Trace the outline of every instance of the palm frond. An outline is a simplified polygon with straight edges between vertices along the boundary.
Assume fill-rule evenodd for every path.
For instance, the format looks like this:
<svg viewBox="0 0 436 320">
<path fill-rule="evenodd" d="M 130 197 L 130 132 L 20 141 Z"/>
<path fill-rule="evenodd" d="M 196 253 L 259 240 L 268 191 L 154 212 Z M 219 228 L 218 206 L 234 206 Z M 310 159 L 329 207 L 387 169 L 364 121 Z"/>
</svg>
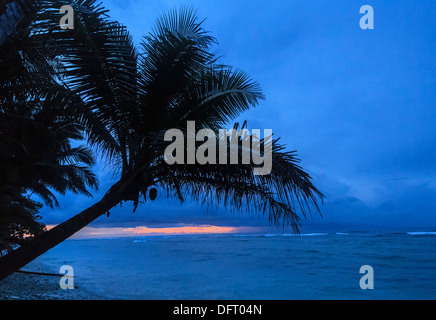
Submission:
<svg viewBox="0 0 436 320">
<path fill-rule="evenodd" d="M 188 39 L 192 39 L 205 48 L 208 48 L 212 45 L 217 43 L 217 41 L 214 37 L 210 36 L 208 32 L 203 29 L 202 25 L 204 21 L 199 21 L 196 12 L 193 7 L 185 6 L 178 9 L 175 8 L 160 16 L 157 20 L 156 25 L 152 30 L 152 34 L 159 35 L 164 35 L 171 34 Z"/>
<path fill-rule="evenodd" d="M 184 96 L 176 111 L 177 126 L 180 126 L 184 121 L 195 120 L 200 127 L 210 128 L 214 130 L 218 130 L 237 117 L 243 112 L 257 105 L 259 101 L 265 99 L 259 84 L 250 79 L 248 75 L 241 70 L 237 70 L 233 71 L 231 67 L 220 66 L 219 68 L 212 66 L 200 75 L 198 84 L 193 92 L 188 91 Z"/>
<path fill-rule="evenodd" d="M 153 154 L 154 158 L 143 164 L 143 171 L 147 176 L 147 180 L 136 180 L 137 186 L 136 193 L 140 193 L 145 183 L 159 186 L 169 197 L 173 197 L 182 201 L 188 197 L 208 207 L 222 206 L 241 212 L 260 212 L 268 217 L 271 222 L 277 225 L 291 225 L 295 232 L 299 232 L 301 220 L 314 210 L 320 213 L 319 201 L 323 201 L 323 194 L 312 184 L 312 177 L 299 166 L 299 160 L 295 152 L 286 152 L 284 146 L 280 144 L 278 139 L 267 141 L 249 134 L 238 135 L 238 163 L 231 163 L 231 138 L 227 138 L 227 147 L 225 157 L 228 163 L 220 163 L 221 150 L 219 148 L 221 136 L 216 132 L 215 154 L 216 158 L 213 163 L 199 164 L 187 164 L 187 157 L 188 151 L 197 154 L 203 142 L 197 142 L 194 151 L 189 151 L 185 141 L 184 146 L 184 162 L 172 165 L 168 165 L 163 155 L 168 144 L 163 142 L 163 135 L 153 135 L 152 140 L 157 142 L 153 146 Z M 272 169 L 270 174 L 258 175 L 254 172 L 258 166 L 251 161 L 247 163 L 242 163 L 242 154 L 247 151 L 247 147 L 242 143 L 242 139 L 249 139 L 248 151 L 251 159 L 255 150 L 260 150 L 261 156 L 265 157 L 266 144 L 271 144 Z M 181 128 L 185 136 L 187 136 L 186 128 Z M 239 131 L 239 124 L 235 124 L 234 129 Z M 254 149 L 255 142 L 260 144 Z"/>
</svg>

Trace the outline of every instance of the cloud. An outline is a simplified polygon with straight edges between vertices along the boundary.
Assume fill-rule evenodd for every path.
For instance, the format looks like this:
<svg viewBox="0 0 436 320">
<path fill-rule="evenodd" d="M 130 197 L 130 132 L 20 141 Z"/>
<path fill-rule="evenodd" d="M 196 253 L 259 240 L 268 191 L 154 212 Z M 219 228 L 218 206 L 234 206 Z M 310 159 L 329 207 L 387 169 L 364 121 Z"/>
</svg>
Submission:
<svg viewBox="0 0 436 320">
<path fill-rule="evenodd" d="M 207 225 L 181 225 L 176 227 L 170 227 L 152 228 L 144 226 L 130 227 L 114 227 L 110 228 L 106 227 L 102 227 L 98 228 L 94 227 L 85 227 L 71 238 L 78 239 L 105 238 L 112 237 L 140 237 L 151 236 L 174 235 L 182 235 L 215 234 L 238 233 L 243 233 L 258 232 L 260 228 L 252 227 L 226 227 Z"/>
</svg>

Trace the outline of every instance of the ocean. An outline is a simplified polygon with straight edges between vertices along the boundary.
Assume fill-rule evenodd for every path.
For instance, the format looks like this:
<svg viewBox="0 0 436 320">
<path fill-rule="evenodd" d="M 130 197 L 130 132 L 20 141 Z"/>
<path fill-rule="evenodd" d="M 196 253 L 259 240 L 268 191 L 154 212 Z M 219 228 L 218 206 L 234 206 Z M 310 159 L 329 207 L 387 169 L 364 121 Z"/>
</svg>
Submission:
<svg viewBox="0 0 436 320">
<path fill-rule="evenodd" d="M 436 299 L 436 232 L 382 233 L 366 232 L 312 233 L 298 236 L 287 234 L 238 234 L 159 236 L 148 237 L 82 240 L 68 240 L 44 254 L 22 269 L 31 270 L 34 265 L 44 265 L 45 272 L 58 272 L 63 264 L 73 267 L 75 290 L 70 290 L 72 296 L 76 290 L 86 291 L 92 299 L 163 299 L 201 300 L 205 299 L 232 300 L 350 299 Z M 371 274 L 359 272 L 362 266 L 371 266 L 373 276 L 364 283 L 373 280 L 373 289 L 361 289 L 361 278 Z"/>
</svg>

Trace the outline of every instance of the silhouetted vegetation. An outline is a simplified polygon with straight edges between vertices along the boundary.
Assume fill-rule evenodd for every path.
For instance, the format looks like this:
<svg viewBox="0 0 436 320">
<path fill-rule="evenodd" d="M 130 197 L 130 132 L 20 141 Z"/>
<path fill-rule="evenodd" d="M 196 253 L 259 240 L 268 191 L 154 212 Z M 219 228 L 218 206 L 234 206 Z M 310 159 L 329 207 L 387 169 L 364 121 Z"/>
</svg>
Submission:
<svg viewBox="0 0 436 320">
<path fill-rule="evenodd" d="M 92 155 L 86 147 L 73 148 L 66 142 L 72 139 L 80 139 L 84 132 L 89 146 L 103 153 L 104 159 L 117 173 L 118 180 L 100 201 L 71 219 L 39 236 L 0 259 L 0 279 L 64 240 L 121 202 L 132 201 L 136 209 L 141 200 L 154 199 L 159 194 L 183 200 L 189 198 L 207 206 L 221 205 L 241 211 L 256 211 L 267 215 L 273 223 L 290 224 L 298 233 L 300 222 L 298 210 L 304 215 L 313 207 L 317 208 L 322 195 L 311 182 L 311 178 L 298 164 L 295 152 L 287 152 L 277 139 L 273 141 L 273 168 L 270 175 L 258 176 L 253 174 L 254 164 L 202 165 L 168 165 L 164 160 L 164 151 L 167 145 L 163 138 L 165 131 L 172 128 L 186 128 L 187 121 L 195 121 L 198 129 L 210 129 L 214 131 L 228 127 L 231 121 L 264 99 L 260 86 L 243 71 L 222 63 L 215 54 L 216 39 L 204 29 L 194 10 L 187 8 L 171 11 L 159 18 L 153 31 L 145 36 L 140 46 L 136 48 L 126 28 L 107 17 L 105 8 L 91 1 L 75 1 L 75 26 L 73 30 L 59 29 L 59 7 L 69 3 L 62 1 L 41 1 L 30 26 L 31 31 L 22 35 L 19 42 L 21 49 L 6 48 L 6 54 L 17 64 L 15 70 L 4 64 L 2 70 L 2 110 L 5 119 L 28 122 L 14 133 L 24 139 L 11 143 L 12 148 L 26 150 L 16 154 L 22 159 L 30 161 L 35 158 L 35 163 L 13 161 L 15 153 L 10 150 L 8 158 L 17 168 L 17 178 L 10 178 L 25 191 L 37 192 L 49 204 L 55 201 L 49 189 L 87 193 L 85 186 L 95 187 L 96 181 L 88 167 L 93 164 Z M 25 120 L 17 116 L 26 114 L 19 110 L 29 111 Z M 3 63 L 5 49 L 1 49 Z M 35 166 L 42 162 L 48 165 Z"/>
</svg>

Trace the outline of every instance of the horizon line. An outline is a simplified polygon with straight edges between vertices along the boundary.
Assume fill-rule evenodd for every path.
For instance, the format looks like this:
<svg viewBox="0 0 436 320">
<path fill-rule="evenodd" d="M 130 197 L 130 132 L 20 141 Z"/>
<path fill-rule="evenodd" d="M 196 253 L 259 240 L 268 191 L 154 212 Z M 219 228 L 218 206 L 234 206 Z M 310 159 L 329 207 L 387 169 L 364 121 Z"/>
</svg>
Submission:
<svg viewBox="0 0 436 320">
<path fill-rule="evenodd" d="M 244 226 L 226 226 L 204 225 L 183 225 L 185 226 L 169 227 L 149 227 L 145 226 L 129 227 L 85 227 L 69 238 L 70 239 L 92 239 L 115 238 L 138 237 L 155 236 L 178 235 L 214 234 L 250 233 L 261 231 L 262 227 Z M 57 225 L 46 225 L 47 231 L 53 228 Z"/>
</svg>

